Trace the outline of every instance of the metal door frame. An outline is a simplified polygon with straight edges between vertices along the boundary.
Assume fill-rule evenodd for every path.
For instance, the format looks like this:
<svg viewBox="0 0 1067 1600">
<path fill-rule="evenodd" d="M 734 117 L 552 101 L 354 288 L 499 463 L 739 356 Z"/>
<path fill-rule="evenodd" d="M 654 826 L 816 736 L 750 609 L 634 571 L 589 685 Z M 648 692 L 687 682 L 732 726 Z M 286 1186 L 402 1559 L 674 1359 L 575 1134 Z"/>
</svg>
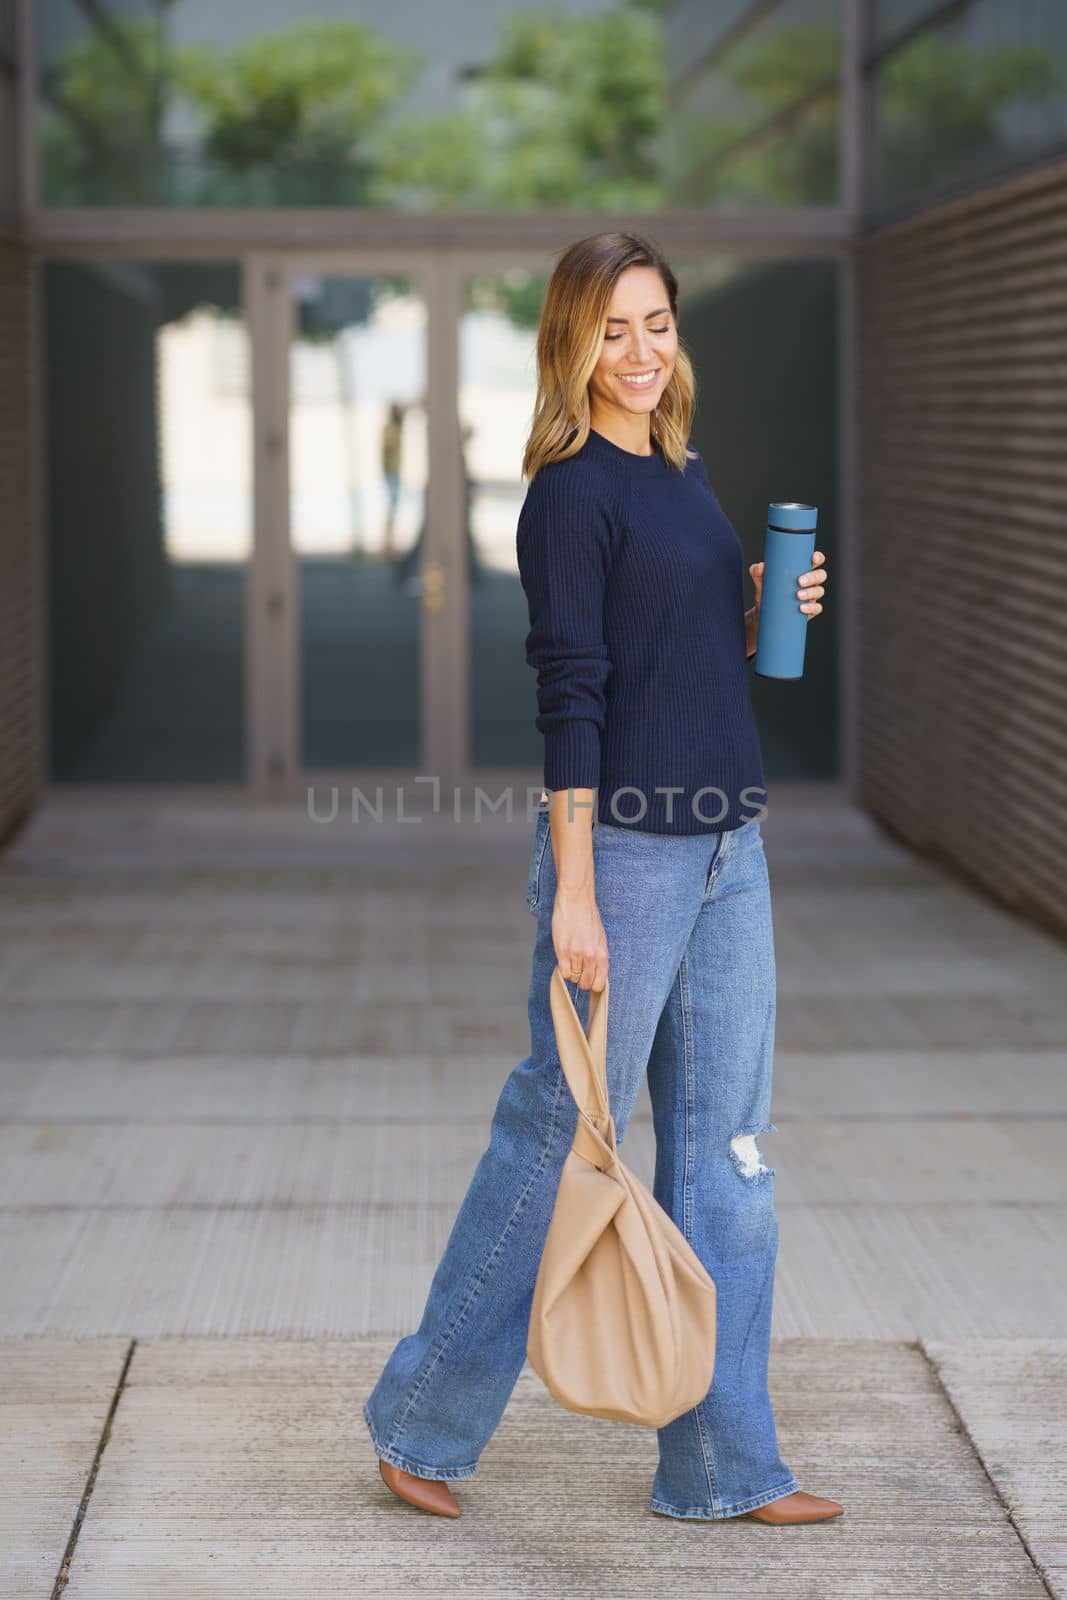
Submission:
<svg viewBox="0 0 1067 1600">
<path fill-rule="evenodd" d="M 381 787 L 387 815 L 395 810 L 394 791 L 408 789 L 403 805 L 415 799 L 409 786 L 418 778 L 421 794 L 437 808 L 450 809 L 456 789 L 465 794 L 475 784 L 529 782 L 528 770 L 470 768 L 470 622 L 461 453 L 459 344 L 464 280 L 475 273 L 521 269 L 549 275 L 554 249 L 475 249 L 440 245 L 415 249 L 384 246 L 380 248 L 253 251 L 243 256 L 244 308 L 252 355 L 253 461 L 253 546 L 245 592 L 247 780 L 252 795 L 264 799 L 290 799 L 316 792 L 359 788 L 371 803 Z M 289 450 L 289 351 L 295 330 L 293 280 L 299 274 L 372 276 L 404 272 L 427 306 L 427 387 L 428 465 L 426 527 L 419 573 L 433 580 L 420 605 L 419 754 L 417 769 L 362 767 L 337 771 L 304 772 L 300 760 L 300 703 L 299 570 L 291 544 Z"/>
<path fill-rule="evenodd" d="M 413 775 L 397 770 L 361 768 L 306 773 L 301 765 L 299 574 L 290 528 L 290 349 L 296 331 L 294 281 L 300 273 L 368 276 L 397 271 L 407 275 L 427 305 L 427 413 L 429 440 L 426 529 L 422 567 L 441 560 L 450 522 L 448 470 L 443 457 L 450 428 L 449 408 L 441 399 L 447 377 L 449 340 L 441 335 L 449 323 L 448 282 L 425 253 L 401 249 L 254 251 L 243 257 L 245 313 L 251 348 L 253 436 L 253 547 L 246 586 L 246 780 L 253 795 L 265 799 L 289 799 L 313 789 L 357 785 L 370 795 L 376 786 L 401 783 Z M 419 701 L 420 770 L 434 771 L 444 762 L 449 743 L 446 693 L 450 667 L 446 627 L 428 625 L 450 619 L 448 605 L 431 620 L 424 605 L 420 610 L 422 637 Z"/>
</svg>

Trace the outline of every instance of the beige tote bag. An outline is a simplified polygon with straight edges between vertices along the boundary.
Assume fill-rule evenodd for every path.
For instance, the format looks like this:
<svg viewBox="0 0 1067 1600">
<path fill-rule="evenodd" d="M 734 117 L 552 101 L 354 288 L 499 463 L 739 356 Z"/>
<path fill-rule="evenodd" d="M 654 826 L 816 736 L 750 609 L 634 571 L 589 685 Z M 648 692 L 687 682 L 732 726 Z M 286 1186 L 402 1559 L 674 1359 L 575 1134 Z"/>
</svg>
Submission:
<svg viewBox="0 0 1067 1600">
<path fill-rule="evenodd" d="M 608 1097 L 606 1055 L 609 986 L 590 992 L 587 1037 L 558 964 L 550 980 L 550 1001 L 560 1061 L 580 1114 L 571 1150 L 565 1160 L 535 1285 L 527 1343 L 529 1362 L 559 1405 L 576 1412 L 659 1428 L 704 1399 L 713 1377 L 716 1328 L 715 1283 L 688 1241 L 645 1185 L 620 1162 Z"/>
</svg>

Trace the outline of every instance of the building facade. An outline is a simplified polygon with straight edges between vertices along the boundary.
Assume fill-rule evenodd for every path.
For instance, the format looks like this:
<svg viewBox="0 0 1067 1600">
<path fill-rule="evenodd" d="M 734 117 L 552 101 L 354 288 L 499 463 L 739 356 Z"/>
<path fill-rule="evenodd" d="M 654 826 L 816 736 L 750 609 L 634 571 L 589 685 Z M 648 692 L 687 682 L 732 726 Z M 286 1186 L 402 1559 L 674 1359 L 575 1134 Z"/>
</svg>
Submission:
<svg viewBox="0 0 1067 1600">
<path fill-rule="evenodd" d="M 1055 7 L 909 0 L 611 0 L 549 8 L 470 0 L 433 6 L 360 0 L 212 5 L 206 0 L 0 0 L 0 574 L 0 833 L 11 834 L 49 785 L 170 785 L 287 800 L 318 784 L 382 785 L 419 774 L 465 790 L 537 781 L 541 753 L 513 545 L 539 301 L 556 253 L 579 234 L 616 226 L 652 233 L 682 280 L 680 328 L 698 373 L 695 439 L 751 562 L 759 558 L 770 499 L 815 502 L 834 585 L 797 685 L 752 679 L 769 777 L 835 777 L 888 828 L 1037 917 L 1062 928 L 1067 862 L 1056 825 L 1067 790 L 1056 601 L 1061 571 L 1060 217 L 1067 174 L 1066 26 Z"/>
</svg>

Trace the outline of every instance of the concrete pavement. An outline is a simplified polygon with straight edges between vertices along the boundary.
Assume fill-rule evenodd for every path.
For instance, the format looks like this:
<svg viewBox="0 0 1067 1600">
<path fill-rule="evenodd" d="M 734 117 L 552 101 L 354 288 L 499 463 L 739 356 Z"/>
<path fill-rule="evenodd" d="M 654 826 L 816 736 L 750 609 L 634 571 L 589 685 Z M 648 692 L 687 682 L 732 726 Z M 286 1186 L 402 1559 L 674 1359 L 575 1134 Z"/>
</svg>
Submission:
<svg viewBox="0 0 1067 1600">
<path fill-rule="evenodd" d="M 380 1482 L 358 1407 L 396 1336 L 413 1328 L 506 1072 L 529 1049 L 525 1006 L 532 924 L 524 900 L 530 829 L 524 821 L 318 826 L 300 809 L 268 811 L 172 797 L 54 798 L 0 863 L 0 1325 L 5 1443 L 0 1458 L 0 1595 L 182 1595 L 629 1594 L 819 1596 L 1067 1594 L 1067 1555 L 1059 1531 L 1065 1441 L 1063 1223 L 1067 1183 L 1067 967 L 1063 946 L 887 840 L 831 786 L 781 786 L 764 829 L 773 890 L 779 985 L 774 1119 L 780 1131 L 760 1141 L 776 1169 L 781 1238 L 771 1375 L 784 1452 L 806 1485 L 849 1504 L 842 1522 L 804 1530 L 671 1521 L 647 1511 L 655 1438 L 559 1411 L 527 1368 L 476 1476 L 459 1487 L 466 1515 L 448 1528 L 397 1503 Z M 649 1181 L 654 1145 L 644 1094 L 626 1133 L 627 1160 Z"/>
</svg>

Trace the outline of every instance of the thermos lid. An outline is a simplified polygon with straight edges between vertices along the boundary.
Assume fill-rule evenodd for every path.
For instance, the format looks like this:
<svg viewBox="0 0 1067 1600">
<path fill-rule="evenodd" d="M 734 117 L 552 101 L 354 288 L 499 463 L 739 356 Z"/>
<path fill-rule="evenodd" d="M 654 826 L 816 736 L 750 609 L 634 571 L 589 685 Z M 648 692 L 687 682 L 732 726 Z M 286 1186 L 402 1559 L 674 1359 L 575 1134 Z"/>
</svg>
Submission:
<svg viewBox="0 0 1067 1600">
<path fill-rule="evenodd" d="M 807 532 L 816 528 L 818 514 L 817 507 L 805 503 L 795 502 L 771 502 L 769 506 L 768 525 L 784 531 Z"/>
</svg>

